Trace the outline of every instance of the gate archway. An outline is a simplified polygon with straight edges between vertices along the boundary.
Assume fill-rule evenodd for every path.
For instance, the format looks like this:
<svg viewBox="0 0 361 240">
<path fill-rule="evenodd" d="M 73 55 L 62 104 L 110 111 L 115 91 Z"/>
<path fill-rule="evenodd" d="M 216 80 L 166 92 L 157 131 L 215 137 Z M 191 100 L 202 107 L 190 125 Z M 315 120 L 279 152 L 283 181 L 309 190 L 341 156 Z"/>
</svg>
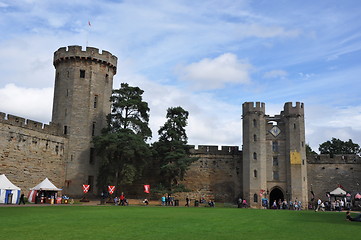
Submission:
<svg viewBox="0 0 361 240">
<path fill-rule="evenodd" d="M 284 199 L 284 195 L 281 189 L 277 187 L 275 187 L 270 193 L 270 207 L 272 207 L 274 200 L 276 200 L 277 205 L 280 198 L 282 202 Z"/>
</svg>

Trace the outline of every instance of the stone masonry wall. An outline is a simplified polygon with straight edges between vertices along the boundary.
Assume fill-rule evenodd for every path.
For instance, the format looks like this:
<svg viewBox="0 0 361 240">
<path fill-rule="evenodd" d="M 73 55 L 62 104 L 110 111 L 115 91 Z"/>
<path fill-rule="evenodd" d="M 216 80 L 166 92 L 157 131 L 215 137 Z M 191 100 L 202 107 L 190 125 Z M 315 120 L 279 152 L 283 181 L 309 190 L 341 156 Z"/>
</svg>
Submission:
<svg viewBox="0 0 361 240">
<path fill-rule="evenodd" d="M 62 188 L 64 183 L 65 167 L 63 158 L 67 139 L 60 135 L 52 134 L 56 129 L 49 131 L 40 123 L 24 119 L 9 115 L 5 118 L 5 114 L 1 113 L 0 124 L 0 174 L 4 174 L 27 195 L 29 189 L 37 185 L 47 177 L 51 181 L 58 187 Z M 37 127 L 34 127 L 34 123 L 36 123 Z M 17 118 L 17 121 L 13 120 Z"/>
<path fill-rule="evenodd" d="M 185 179 L 182 183 L 189 189 L 193 191 L 188 194 L 191 199 L 198 199 L 204 196 L 207 200 L 211 199 L 222 202 L 234 202 L 242 192 L 242 154 L 237 147 L 231 146 L 229 147 L 224 145 L 220 151 L 217 146 L 199 146 L 198 149 L 192 149 L 192 156 L 199 157 L 199 160 L 193 163 L 186 174 Z"/>
<path fill-rule="evenodd" d="M 326 193 L 332 191 L 340 185 L 342 186 L 344 190 L 351 193 L 352 195 L 358 192 L 361 192 L 361 158 L 355 155 L 336 155 L 332 157 L 325 154 L 308 156 L 307 164 L 308 179 L 309 199 L 313 198 L 310 192 L 311 188 L 315 195 L 315 201 L 319 198 L 324 201 L 328 200 Z"/>
</svg>

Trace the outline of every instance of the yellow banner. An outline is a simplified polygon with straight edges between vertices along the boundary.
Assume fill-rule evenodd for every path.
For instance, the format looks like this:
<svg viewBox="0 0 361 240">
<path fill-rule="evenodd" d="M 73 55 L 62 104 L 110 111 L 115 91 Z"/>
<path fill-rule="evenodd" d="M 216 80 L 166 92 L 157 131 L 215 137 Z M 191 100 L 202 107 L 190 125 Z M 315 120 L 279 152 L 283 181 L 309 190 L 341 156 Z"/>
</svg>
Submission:
<svg viewBox="0 0 361 240">
<path fill-rule="evenodd" d="M 301 156 L 300 152 L 295 151 L 291 151 L 290 154 L 290 159 L 291 165 L 301 165 Z"/>
</svg>

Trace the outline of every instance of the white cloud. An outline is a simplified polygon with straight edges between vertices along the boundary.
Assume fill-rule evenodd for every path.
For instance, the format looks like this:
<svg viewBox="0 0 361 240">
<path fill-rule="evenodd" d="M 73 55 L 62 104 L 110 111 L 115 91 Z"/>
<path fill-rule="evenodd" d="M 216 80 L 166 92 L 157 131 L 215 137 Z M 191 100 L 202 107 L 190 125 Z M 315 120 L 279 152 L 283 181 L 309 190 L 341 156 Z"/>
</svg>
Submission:
<svg viewBox="0 0 361 240">
<path fill-rule="evenodd" d="M 7 84 L 4 88 L 0 88 L 0 110 L 3 112 L 14 115 L 44 123 L 50 122 L 52 105 L 53 95 L 53 88 L 44 88 L 40 89 L 36 88 L 25 88 L 19 87 L 13 84 Z"/>
<path fill-rule="evenodd" d="M 313 149 L 317 151 L 319 144 L 331 139 L 333 137 L 338 138 L 344 141 L 351 139 L 356 143 L 361 144 L 361 106 L 349 106 L 345 108 L 338 107 L 334 107 L 327 105 L 311 105 L 305 107 L 306 115 L 306 141 L 308 141 Z"/>
<path fill-rule="evenodd" d="M 5 8 L 9 6 L 9 5 L 3 2 L 0 2 L 0 8 Z"/>
<path fill-rule="evenodd" d="M 298 30 L 286 30 L 282 27 L 278 26 L 267 26 L 259 24 L 242 24 L 237 27 L 237 32 L 240 36 L 247 37 L 271 38 L 278 37 L 296 37 L 300 35 L 300 31 Z"/>
<path fill-rule="evenodd" d="M 167 108 L 180 106 L 189 112 L 189 117 L 187 129 L 188 140 L 189 144 L 198 145 L 235 145 L 240 146 L 242 141 L 241 118 L 241 105 L 237 104 L 231 104 L 218 100 L 212 94 L 197 94 L 177 88 L 178 87 L 156 83 L 143 76 L 130 73 L 121 72 L 122 76 L 115 84 L 115 88 L 119 88 L 119 82 L 126 82 L 133 86 L 138 86 L 144 90 L 144 100 L 149 103 L 150 111 L 150 126 L 153 133 L 153 137 L 152 141 L 157 141 L 158 137 L 157 132 L 161 126 L 165 123 L 166 119 L 165 117 Z"/>
<path fill-rule="evenodd" d="M 245 84 L 250 83 L 250 78 L 249 73 L 252 68 L 252 65 L 243 60 L 238 59 L 237 56 L 231 53 L 226 53 L 213 59 L 206 58 L 198 62 L 194 63 L 178 68 L 178 72 L 181 80 L 189 81 L 194 89 L 215 89 L 224 87 L 227 83 L 240 84 Z"/>
<path fill-rule="evenodd" d="M 262 76 L 265 78 L 283 78 L 287 76 L 288 75 L 286 71 L 282 70 L 273 70 L 268 72 L 267 72 Z"/>
</svg>

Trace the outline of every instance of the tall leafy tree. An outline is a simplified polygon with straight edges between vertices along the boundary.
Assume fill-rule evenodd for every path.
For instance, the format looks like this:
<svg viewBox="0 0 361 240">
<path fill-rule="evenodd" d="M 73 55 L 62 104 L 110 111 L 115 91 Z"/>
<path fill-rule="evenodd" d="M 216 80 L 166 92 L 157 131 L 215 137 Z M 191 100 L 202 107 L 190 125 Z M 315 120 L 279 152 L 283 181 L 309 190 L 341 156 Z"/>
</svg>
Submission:
<svg viewBox="0 0 361 240">
<path fill-rule="evenodd" d="M 311 147 L 309 144 L 306 144 L 306 154 L 309 155 L 313 155 L 317 154 Z"/>
<path fill-rule="evenodd" d="M 185 129 L 189 113 L 181 107 L 175 107 L 173 108 L 168 108 L 166 116 L 167 120 L 165 124 L 158 130 L 159 137 L 159 141 L 154 143 L 153 146 L 156 153 L 156 158 L 159 164 L 161 181 L 162 181 L 163 185 L 171 189 L 173 185 L 177 185 L 179 180 L 183 179 L 185 174 L 191 163 L 198 159 L 190 156 L 190 148 L 187 144 L 187 140 L 188 140 Z"/>
<path fill-rule="evenodd" d="M 132 87 L 125 83 L 122 83 L 119 89 L 114 89 L 111 98 L 112 106 L 112 110 L 107 119 L 108 124 L 100 136 L 96 136 L 93 140 L 95 149 L 97 153 L 102 159 L 98 177 L 98 183 L 99 187 L 110 184 L 130 184 L 140 177 L 143 169 L 151 155 L 150 149 L 146 141 L 151 135 L 151 131 L 148 125 L 149 119 L 149 108 L 147 103 L 143 101 L 142 96 L 144 91 L 137 87 Z"/>
<path fill-rule="evenodd" d="M 148 139 L 151 135 L 151 131 L 148 125 L 149 121 L 149 112 L 150 110 L 147 103 L 142 100 L 142 94 L 145 92 L 138 87 L 131 87 L 126 83 L 122 83 L 120 88 L 113 91 L 111 98 L 112 106 L 112 110 L 110 115 L 108 115 L 108 131 L 112 132 L 116 132 L 122 129 L 130 129 L 135 133 L 143 137 L 143 139 Z"/>
<path fill-rule="evenodd" d="M 360 146 L 357 144 L 352 142 L 351 138 L 347 141 L 343 141 L 339 139 L 333 138 L 332 137 L 331 141 L 327 141 L 319 145 L 319 150 L 321 154 L 360 154 L 361 152 Z"/>
</svg>

